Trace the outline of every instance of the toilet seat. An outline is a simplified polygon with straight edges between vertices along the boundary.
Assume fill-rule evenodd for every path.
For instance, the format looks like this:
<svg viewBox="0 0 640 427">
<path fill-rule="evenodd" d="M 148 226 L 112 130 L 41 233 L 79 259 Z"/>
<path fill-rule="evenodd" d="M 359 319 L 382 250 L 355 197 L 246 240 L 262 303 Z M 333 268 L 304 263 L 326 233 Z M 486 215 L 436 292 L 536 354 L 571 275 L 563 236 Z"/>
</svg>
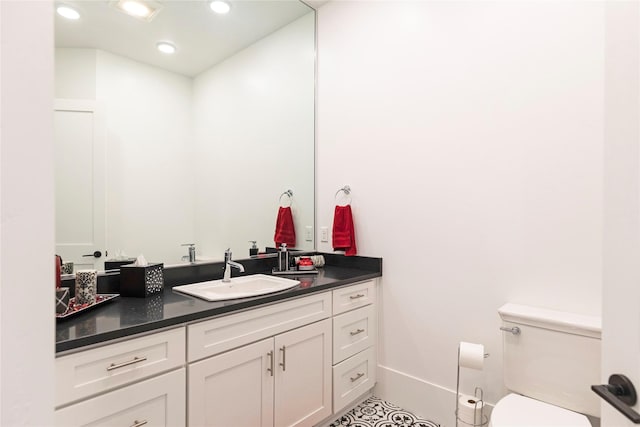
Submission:
<svg viewBox="0 0 640 427">
<path fill-rule="evenodd" d="M 546 426 L 551 427 L 591 427 L 591 424 L 586 416 L 581 414 L 527 397 L 512 393 L 501 399 L 496 405 L 492 412 L 489 427 L 542 427 Z"/>
</svg>

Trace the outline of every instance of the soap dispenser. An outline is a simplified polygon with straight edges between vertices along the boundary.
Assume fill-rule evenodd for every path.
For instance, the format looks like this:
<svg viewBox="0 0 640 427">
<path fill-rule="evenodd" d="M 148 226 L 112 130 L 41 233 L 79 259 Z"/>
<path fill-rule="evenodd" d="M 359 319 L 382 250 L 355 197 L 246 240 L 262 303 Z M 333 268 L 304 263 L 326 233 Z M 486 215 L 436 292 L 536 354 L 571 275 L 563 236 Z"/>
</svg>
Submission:
<svg viewBox="0 0 640 427">
<path fill-rule="evenodd" d="M 258 254 L 258 250 L 257 241 L 248 241 L 253 244 L 252 245 L 249 250 L 250 256 L 257 256 Z"/>
<path fill-rule="evenodd" d="M 289 269 L 289 254 L 287 250 L 287 247 L 286 243 L 282 243 L 280 247 L 280 250 L 278 254 L 278 270 L 281 272 L 290 270 Z"/>
</svg>

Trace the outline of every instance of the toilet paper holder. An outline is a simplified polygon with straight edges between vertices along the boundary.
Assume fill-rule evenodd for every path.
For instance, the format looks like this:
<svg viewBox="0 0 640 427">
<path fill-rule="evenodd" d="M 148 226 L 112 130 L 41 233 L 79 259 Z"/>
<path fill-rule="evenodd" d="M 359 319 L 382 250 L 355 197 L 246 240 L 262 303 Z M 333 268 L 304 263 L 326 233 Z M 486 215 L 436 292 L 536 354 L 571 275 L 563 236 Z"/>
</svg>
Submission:
<svg viewBox="0 0 640 427">
<path fill-rule="evenodd" d="M 456 388 L 456 406 L 455 410 L 456 422 L 456 427 L 461 423 L 466 426 L 479 427 L 487 425 L 489 421 L 488 417 L 484 413 L 484 406 L 483 391 L 481 387 L 475 387 L 473 399 L 469 399 L 468 403 L 473 405 L 473 420 L 469 419 L 465 420 L 461 419 L 460 406 L 460 399 L 462 396 L 460 392 L 460 378 L 461 356 L 464 356 L 464 362 L 463 367 L 481 370 L 483 363 L 483 359 L 487 358 L 490 354 L 484 353 L 484 347 L 481 345 L 461 342 L 458 347 L 457 373 Z M 478 415 L 478 407 L 480 410 Z M 464 349 L 460 349 L 464 346 Z"/>
<path fill-rule="evenodd" d="M 461 423 L 465 426 L 481 427 L 487 425 L 489 421 L 488 417 L 484 413 L 484 407 L 483 390 L 479 387 L 475 387 L 473 399 L 469 399 L 467 402 L 473 404 L 473 420 L 470 419 L 466 420 L 461 418 L 459 402 L 459 397 L 456 398 L 456 427 Z M 456 396 L 460 396 L 458 392 Z M 479 409 L 479 415 L 478 412 L 478 407 Z"/>
</svg>

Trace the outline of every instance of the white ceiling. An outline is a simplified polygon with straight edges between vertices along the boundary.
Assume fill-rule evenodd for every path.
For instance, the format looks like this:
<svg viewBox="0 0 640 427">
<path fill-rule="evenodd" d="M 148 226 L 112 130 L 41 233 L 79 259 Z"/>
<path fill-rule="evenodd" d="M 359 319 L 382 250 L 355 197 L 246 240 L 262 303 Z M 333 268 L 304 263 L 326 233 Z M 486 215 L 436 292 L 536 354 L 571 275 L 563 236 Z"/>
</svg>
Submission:
<svg viewBox="0 0 640 427">
<path fill-rule="evenodd" d="M 72 21 L 56 15 L 55 26 L 56 47 L 97 48 L 191 77 L 198 74 L 276 30 L 312 11 L 310 7 L 297 0 L 230 0 L 231 10 L 227 15 L 219 15 L 212 12 L 206 0 L 166 0 L 159 3 L 164 7 L 151 22 L 146 22 L 125 14 L 109 5 L 109 0 L 64 0 L 64 4 L 74 7 L 81 15 L 80 20 Z M 170 41 L 178 48 L 174 55 L 163 54 L 156 49 L 157 41 Z"/>
</svg>

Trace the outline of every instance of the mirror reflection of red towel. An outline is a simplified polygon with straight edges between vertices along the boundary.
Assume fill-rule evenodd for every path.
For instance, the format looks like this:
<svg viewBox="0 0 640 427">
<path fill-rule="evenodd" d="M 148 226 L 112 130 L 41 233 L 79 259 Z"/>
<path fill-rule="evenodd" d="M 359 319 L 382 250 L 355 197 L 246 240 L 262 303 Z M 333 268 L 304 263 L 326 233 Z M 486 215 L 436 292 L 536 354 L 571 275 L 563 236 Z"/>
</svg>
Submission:
<svg viewBox="0 0 640 427">
<path fill-rule="evenodd" d="M 356 245 L 354 227 L 351 208 L 350 204 L 345 206 L 335 206 L 333 229 L 333 246 L 334 250 L 345 250 L 345 255 L 350 256 L 356 255 L 357 250 Z"/>
<path fill-rule="evenodd" d="M 278 248 L 283 242 L 289 247 L 295 247 L 296 241 L 295 231 L 291 208 L 289 207 L 280 207 L 278 213 L 274 238 L 275 243 Z"/>
</svg>

